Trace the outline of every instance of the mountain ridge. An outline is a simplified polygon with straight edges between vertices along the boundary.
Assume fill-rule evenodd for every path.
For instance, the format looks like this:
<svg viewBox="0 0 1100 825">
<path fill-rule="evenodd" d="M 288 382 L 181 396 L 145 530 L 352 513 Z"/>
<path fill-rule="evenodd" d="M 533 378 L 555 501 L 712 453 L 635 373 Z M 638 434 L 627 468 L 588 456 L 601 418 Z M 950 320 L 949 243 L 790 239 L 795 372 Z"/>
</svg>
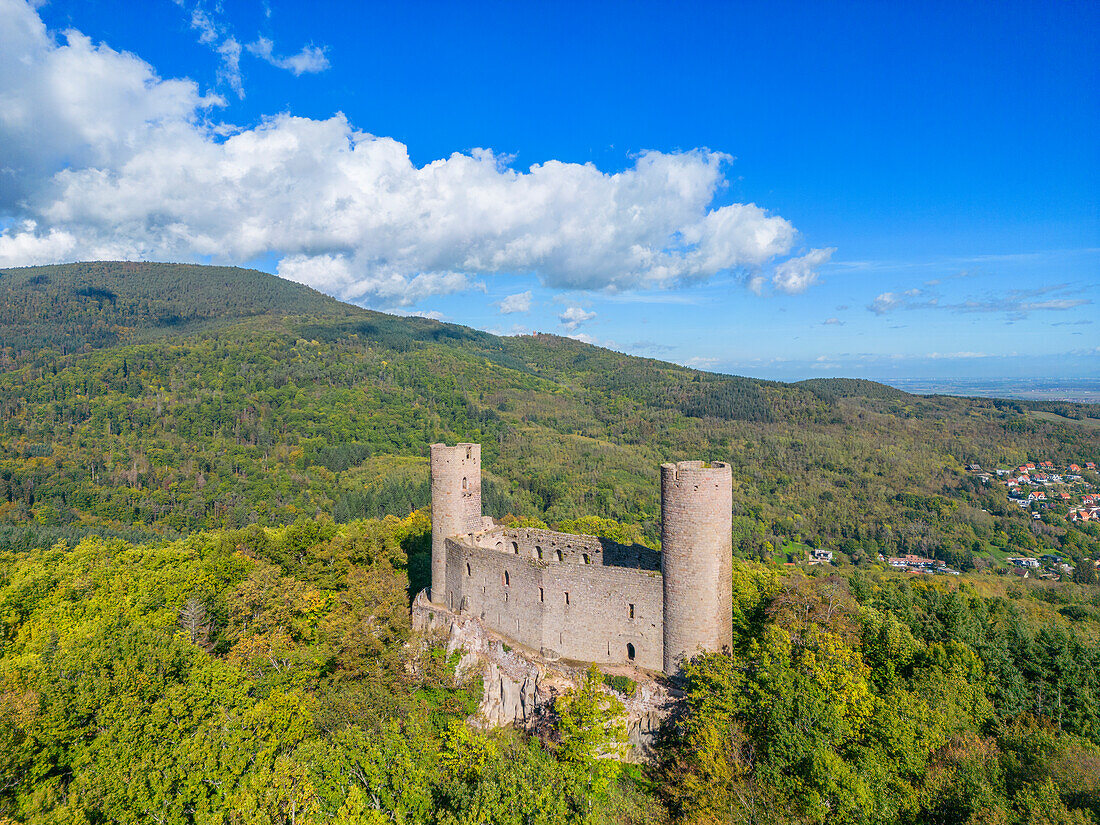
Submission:
<svg viewBox="0 0 1100 825">
<path fill-rule="evenodd" d="M 329 337 L 339 334 L 362 334 L 398 348 L 424 343 L 472 344 L 487 351 L 493 361 L 514 368 L 525 368 L 510 350 L 522 350 L 528 359 L 550 371 L 606 368 L 602 352 L 633 360 L 632 376 L 640 370 L 673 370 L 699 376 L 699 382 L 734 381 L 745 387 L 802 387 L 827 400 L 863 395 L 896 398 L 908 395 L 885 385 L 856 379 L 812 379 L 800 382 L 782 382 L 700 370 L 650 358 L 626 354 L 552 333 L 540 332 L 522 336 L 499 336 L 461 324 L 376 311 L 345 302 L 304 285 L 250 268 L 162 262 L 118 261 L 91 261 L 0 269 L 0 347 L 23 349 L 50 346 L 64 353 L 115 345 L 136 334 L 188 334 L 205 324 L 213 326 L 265 316 L 325 319 L 324 325 L 301 320 L 299 330 L 304 338 Z M 705 393 L 698 394 L 693 406 L 701 413 L 716 409 L 719 403 Z M 531 342 L 559 355 L 556 365 L 547 353 L 539 354 Z M 842 388 L 829 386 L 835 380 L 850 382 Z"/>
</svg>

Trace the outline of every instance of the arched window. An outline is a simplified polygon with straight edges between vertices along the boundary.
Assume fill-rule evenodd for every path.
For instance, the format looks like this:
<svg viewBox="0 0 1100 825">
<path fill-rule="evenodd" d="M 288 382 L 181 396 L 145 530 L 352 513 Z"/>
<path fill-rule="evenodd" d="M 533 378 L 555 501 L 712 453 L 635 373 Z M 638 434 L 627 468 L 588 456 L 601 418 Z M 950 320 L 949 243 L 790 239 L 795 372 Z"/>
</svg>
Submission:
<svg viewBox="0 0 1100 825">
<path fill-rule="evenodd" d="M 503 552 L 504 548 L 503 542 L 498 541 L 495 545 L 495 549 L 499 552 Z"/>
<path fill-rule="evenodd" d="M 536 546 L 535 549 L 536 555 L 539 560 L 543 560 L 543 551 L 540 546 Z"/>
<path fill-rule="evenodd" d="M 510 586 L 510 578 L 509 573 L 506 569 L 503 574 L 503 582 L 504 586 Z"/>
<path fill-rule="evenodd" d="M 555 551 L 556 553 L 556 559 L 559 563 L 563 561 L 563 555 L 562 551 L 559 549 Z"/>
<path fill-rule="evenodd" d="M 519 546 L 517 542 L 513 541 L 511 544 L 514 554 L 518 555 L 520 551 Z"/>
<path fill-rule="evenodd" d="M 591 563 L 591 559 L 589 554 L 585 553 L 586 554 L 582 554 L 583 563 L 587 565 Z"/>
<path fill-rule="evenodd" d="M 634 661 L 636 653 L 633 644 L 628 643 L 626 647 L 628 660 Z"/>
<path fill-rule="evenodd" d="M 462 489 L 464 490 L 468 489 L 468 480 L 465 476 L 462 480 Z"/>
</svg>

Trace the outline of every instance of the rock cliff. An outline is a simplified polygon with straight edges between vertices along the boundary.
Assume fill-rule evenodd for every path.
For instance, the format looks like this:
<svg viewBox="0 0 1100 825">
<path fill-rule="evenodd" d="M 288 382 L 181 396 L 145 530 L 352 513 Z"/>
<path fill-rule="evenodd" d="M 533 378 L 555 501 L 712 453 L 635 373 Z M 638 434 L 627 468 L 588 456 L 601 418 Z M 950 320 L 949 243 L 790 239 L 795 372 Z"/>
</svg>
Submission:
<svg viewBox="0 0 1100 825">
<path fill-rule="evenodd" d="M 446 634 L 448 656 L 459 650 L 464 652 L 456 668 L 456 678 L 462 680 L 480 672 L 483 684 L 482 701 L 470 724 L 488 728 L 515 725 L 544 737 L 551 736 L 554 699 L 575 689 L 588 669 L 585 665 L 562 662 L 550 651 L 532 652 L 488 630 L 473 616 L 454 613 L 430 602 L 425 593 L 420 593 L 414 601 L 412 608 L 413 627 L 421 631 L 440 631 Z M 613 668 L 616 675 L 626 676 L 637 685 L 631 696 L 612 691 L 625 705 L 630 761 L 643 761 L 649 754 L 656 731 L 678 698 L 678 693 L 663 680 L 637 668 Z"/>
</svg>

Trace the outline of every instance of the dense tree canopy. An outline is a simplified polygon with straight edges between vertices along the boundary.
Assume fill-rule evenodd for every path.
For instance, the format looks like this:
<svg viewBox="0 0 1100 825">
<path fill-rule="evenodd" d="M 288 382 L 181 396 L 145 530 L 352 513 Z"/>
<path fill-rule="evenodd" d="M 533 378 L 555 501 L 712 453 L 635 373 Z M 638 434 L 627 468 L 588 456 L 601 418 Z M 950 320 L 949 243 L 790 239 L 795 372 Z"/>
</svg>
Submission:
<svg viewBox="0 0 1100 825">
<path fill-rule="evenodd" d="M 1067 521 L 1061 505 L 1032 516 L 964 467 L 1097 460 L 1100 411 L 1094 406 L 914 396 L 870 382 L 828 379 L 793 385 L 714 375 L 543 335 L 500 338 L 461 327 L 358 310 L 260 273 L 168 265 L 86 264 L 0 272 L 0 822 L 273 822 L 410 823 L 541 822 L 978 823 L 1100 822 L 1100 601 L 1093 562 L 1100 554 L 1100 529 Z M 483 443 L 485 511 L 502 519 L 659 547 L 657 465 L 686 457 L 729 461 L 734 465 L 735 637 L 731 653 L 700 656 L 685 667 L 682 702 L 663 730 L 652 767 L 622 765 L 622 707 L 606 687 L 628 690 L 630 679 L 589 674 L 555 705 L 554 725 L 542 738 L 467 726 L 482 686 L 460 680 L 438 640 L 411 632 L 408 601 L 427 583 L 429 544 L 427 444 L 460 439 Z M 942 559 L 965 571 L 959 578 L 915 577 L 889 570 L 879 557 L 910 552 Z M 1007 574 L 1006 556 L 1046 553 L 1071 562 L 1042 581 Z M 836 565 L 811 568 L 797 563 L 811 546 L 835 550 Z"/>
</svg>

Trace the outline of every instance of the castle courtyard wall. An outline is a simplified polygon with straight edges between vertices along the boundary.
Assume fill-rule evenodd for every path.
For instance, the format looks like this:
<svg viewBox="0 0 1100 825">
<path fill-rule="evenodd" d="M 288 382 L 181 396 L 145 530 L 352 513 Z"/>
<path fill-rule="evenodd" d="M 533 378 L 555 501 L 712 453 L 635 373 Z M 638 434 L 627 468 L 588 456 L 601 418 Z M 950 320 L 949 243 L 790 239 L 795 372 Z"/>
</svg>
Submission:
<svg viewBox="0 0 1100 825">
<path fill-rule="evenodd" d="M 500 528 L 447 540 L 446 555 L 447 603 L 452 610 L 478 616 L 487 627 L 533 650 L 554 653 L 568 659 L 613 664 L 629 662 L 652 671 L 663 669 L 663 587 L 658 554 L 649 548 L 619 545 L 592 537 L 558 533 L 546 530 Z"/>
</svg>

